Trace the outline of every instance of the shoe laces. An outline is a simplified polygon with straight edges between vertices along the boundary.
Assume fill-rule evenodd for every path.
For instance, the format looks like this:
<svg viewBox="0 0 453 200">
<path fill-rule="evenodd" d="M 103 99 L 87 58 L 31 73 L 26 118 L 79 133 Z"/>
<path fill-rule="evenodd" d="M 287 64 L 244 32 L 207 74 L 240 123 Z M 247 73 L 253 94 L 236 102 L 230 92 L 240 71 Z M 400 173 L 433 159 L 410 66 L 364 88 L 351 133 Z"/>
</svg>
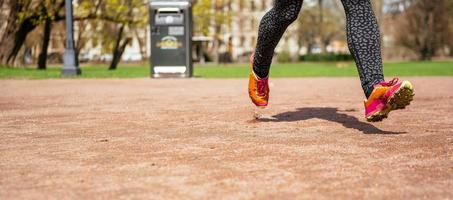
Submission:
<svg viewBox="0 0 453 200">
<path fill-rule="evenodd" d="M 258 79 L 257 82 L 257 91 L 259 96 L 265 96 L 266 94 L 267 80 L 269 79 L 265 78 L 267 79 Z"/>
<path fill-rule="evenodd" d="M 387 82 L 384 81 L 380 83 L 378 84 L 385 87 L 390 87 L 396 85 L 398 83 L 399 79 L 397 78 L 393 78 L 391 81 Z"/>
</svg>

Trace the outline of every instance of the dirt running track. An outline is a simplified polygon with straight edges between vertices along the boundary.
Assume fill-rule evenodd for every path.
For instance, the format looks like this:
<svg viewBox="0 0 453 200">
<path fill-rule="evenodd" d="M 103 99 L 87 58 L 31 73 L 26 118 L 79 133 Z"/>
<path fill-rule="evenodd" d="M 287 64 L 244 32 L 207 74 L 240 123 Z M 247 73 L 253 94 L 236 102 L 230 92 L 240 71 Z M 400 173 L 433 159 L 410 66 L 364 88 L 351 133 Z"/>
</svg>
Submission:
<svg viewBox="0 0 453 200">
<path fill-rule="evenodd" d="M 392 112 L 389 120 L 373 124 L 365 123 L 363 117 L 362 93 L 357 78 L 311 78 L 307 79 L 273 79 L 271 85 L 271 107 L 265 112 L 273 118 L 254 120 L 252 107 L 246 93 L 247 80 L 154 80 L 144 79 L 122 80 L 0 80 L 0 199 L 83 199 L 87 198 L 106 199 L 116 198 L 187 199 L 372 199 L 453 199 L 453 78 L 411 78 L 416 87 L 416 99 L 407 110 Z"/>
</svg>

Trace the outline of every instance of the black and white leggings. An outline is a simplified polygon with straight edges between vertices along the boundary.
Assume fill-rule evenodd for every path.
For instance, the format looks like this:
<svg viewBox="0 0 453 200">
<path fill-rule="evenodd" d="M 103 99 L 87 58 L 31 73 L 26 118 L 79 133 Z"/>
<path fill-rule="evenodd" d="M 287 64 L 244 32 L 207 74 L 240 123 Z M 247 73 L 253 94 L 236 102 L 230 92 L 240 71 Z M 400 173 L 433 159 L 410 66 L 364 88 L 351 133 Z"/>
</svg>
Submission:
<svg viewBox="0 0 453 200">
<path fill-rule="evenodd" d="M 359 74 L 362 86 L 367 98 L 372 91 L 374 85 L 384 80 L 381 52 L 380 43 L 380 31 L 372 7 L 370 0 L 341 0 L 346 14 L 347 22 L 346 26 L 348 46 L 350 51 L 354 58 Z M 274 53 L 274 50 L 288 26 L 296 20 L 303 4 L 303 0 L 275 0 L 275 6 L 262 18 L 259 29 L 257 45 L 255 51 L 254 64 L 254 70 L 258 76 L 267 78 Z"/>
</svg>

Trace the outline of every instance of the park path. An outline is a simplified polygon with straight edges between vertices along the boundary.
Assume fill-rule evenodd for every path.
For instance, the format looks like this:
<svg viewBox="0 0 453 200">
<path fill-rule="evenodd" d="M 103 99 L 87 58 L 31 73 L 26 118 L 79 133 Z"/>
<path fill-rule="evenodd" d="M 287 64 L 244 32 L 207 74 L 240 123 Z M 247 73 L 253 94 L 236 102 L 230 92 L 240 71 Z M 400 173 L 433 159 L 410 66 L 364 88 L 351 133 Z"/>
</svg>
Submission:
<svg viewBox="0 0 453 200">
<path fill-rule="evenodd" d="M 164 199 L 289 199 L 293 198 L 328 199 L 453 199 L 453 77 L 433 77 L 428 78 L 410 78 L 416 86 L 415 102 L 405 110 L 392 112 L 389 120 L 374 124 L 366 123 L 363 118 L 363 96 L 357 78 L 344 78 L 272 79 L 271 84 L 271 107 L 264 112 L 267 119 L 257 121 L 253 117 L 253 109 L 247 97 L 246 86 L 248 80 L 240 79 L 215 80 L 195 79 L 151 80 L 147 79 L 115 80 L 76 79 L 72 80 L 0 80 L 0 199 L 26 198 L 31 199 L 139 198 Z"/>
</svg>

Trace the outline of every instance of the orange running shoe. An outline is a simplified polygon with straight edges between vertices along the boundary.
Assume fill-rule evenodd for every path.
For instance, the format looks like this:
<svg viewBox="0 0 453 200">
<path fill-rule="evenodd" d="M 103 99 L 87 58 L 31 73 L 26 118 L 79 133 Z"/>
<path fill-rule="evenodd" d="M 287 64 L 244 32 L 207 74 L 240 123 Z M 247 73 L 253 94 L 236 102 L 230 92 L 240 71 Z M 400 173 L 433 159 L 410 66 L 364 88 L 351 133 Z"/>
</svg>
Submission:
<svg viewBox="0 0 453 200">
<path fill-rule="evenodd" d="M 404 109 L 412 101 L 414 96 L 414 92 L 413 85 L 408 81 L 398 82 L 398 78 L 394 78 L 391 82 L 382 82 L 376 85 L 375 86 L 373 91 L 369 98 L 364 102 L 365 106 L 365 116 L 368 122 L 377 122 L 382 120 L 388 117 L 389 112 L 400 109 Z"/>
<path fill-rule="evenodd" d="M 264 108 L 268 105 L 269 95 L 270 90 L 269 89 L 268 81 L 268 77 L 264 78 L 259 78 L 255 73 L 253 69 L 253 64 L 254 54 L 252 54 L 250 58 L 250 66 L 249 81 L 248 90 L 249 96 L 252 102 L 258 107 Z"/>
</svg>

